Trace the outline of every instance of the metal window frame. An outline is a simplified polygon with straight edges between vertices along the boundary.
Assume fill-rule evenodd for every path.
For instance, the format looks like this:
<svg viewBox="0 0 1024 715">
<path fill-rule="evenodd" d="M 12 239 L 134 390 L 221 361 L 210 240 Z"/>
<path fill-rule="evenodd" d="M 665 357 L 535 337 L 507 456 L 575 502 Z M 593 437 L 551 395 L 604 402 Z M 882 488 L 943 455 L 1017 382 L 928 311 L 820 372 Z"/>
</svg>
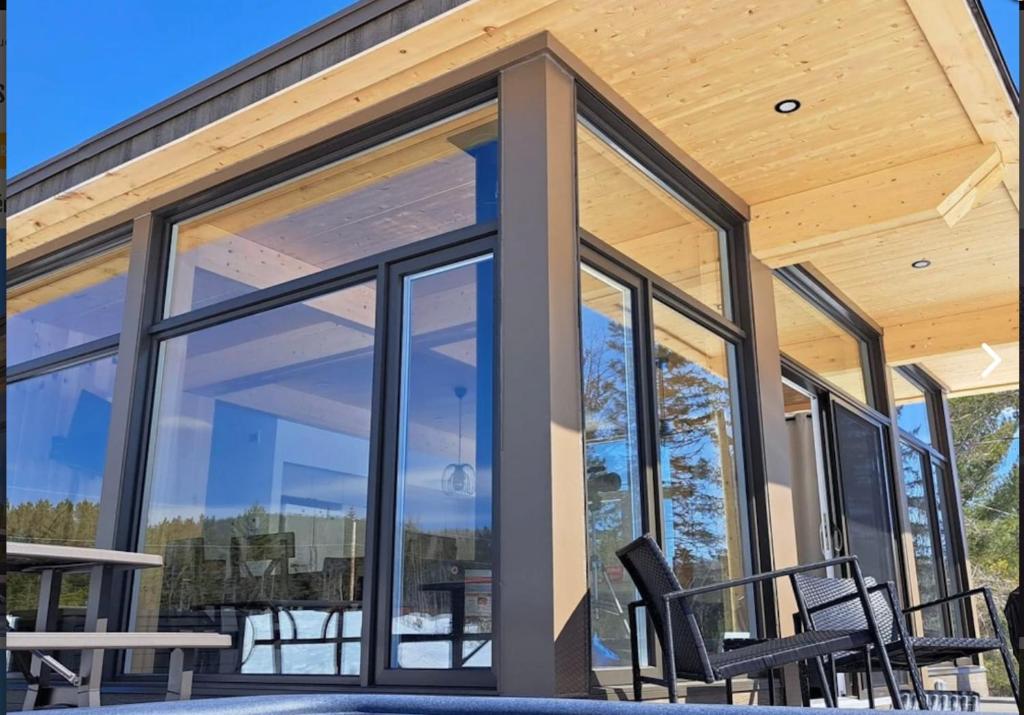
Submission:
<svg viewBox="0 0 1024 715">
<path fill-rule="evenodd" d="M 756 367 L 756 347 L 753 340 L 753 290 L 751 282 L 751 254 L 745 218 L 690 171 L 686 169 L 577 76 L 577 115 L 624 156 L 721 232 L 723 314 L 718 313 L 579 226 L 580 260 L 632 289 L 634 303 L 639 309 L 634 312 L 634 348 L 637 358 L 638 433 L 641 444 L 640 462 L 644 493 L 643 502 L 650 513 L 643 515 L 644 524 L 654 529 L 661 543 L 665 543 L 660 504 L 661 487 L 655 446 L 657 417 L 653 388 L 653 336 L 653 301 L 657 300 L 729 343 L 734 371 L 730 393 L 734 412 L 736 469 L 743 492 L 744 537 L 750 548 L 744 555 L 745 566 L 756 572 L 772 568 L 771 536 L 769 532 L 767 485 L 760 403 L 761 396 Z M 779 629 L 774 608 L 775 590 L 769 585 L 752 593 L 753 627 L 762 633 L 775 634 Z M 591 690 L 626 684 L 632 679 L 628 667 L 591 670 Z M 649 638 L 649 669 L 656 670 L 658 654 Z"/>
<path fill-rule="evenodd" d="M 377 561 L 379 565 L 374 574 L 376 620 L 365 625 L 373 643 L 372 671 L 374 683 L 389 686 L 429 686 L 495 688 L 497 682 L 493 655 L 497 649 L 492 645 L 492 664 L 489 668 L 436 669 L 394 668 L 389 662 L 391 635 L 391 615 L 394 589 L 395 517 L 397 510 L 397 487 L 400 409 L 401 403 L 402 340 L 405 321 L 404 308 L 404 281 L 408 277 L 470 259 L 490 256 L 495 279 L 499 271 L 497 234 L 491 233 L 475 240 L 389 264 L 387 270 L 386 356 L 382 418 L 383 428 L 379 434 L 381 462 L 379 491 Z M 492 555 L 492 576 L 494 585 L 500 581 L 499 551 L 495 548 Z M 491 511 L 495 546 L 500 536 L 497 521 L 497 504 L 492 495 Z M 499 345 L 498 320 L 493 320 L 491 338 L 497 355 Z M 497 426 L 499 394 L 495 386 L 491 421 Z M 492 485 L 499 480 L 500 463 L 496 457 L 492 463 Z M 493 315 L 497 317 L 500 298 L 495 281 Z M 491 367 L 493 384 L 498 385 L 498 367 L 496 359 Z M 492 643 L 500 636 L 496 626 L 492 633 Z M 496 437 L 493 455 L 499 454 Z"/>
</svg>

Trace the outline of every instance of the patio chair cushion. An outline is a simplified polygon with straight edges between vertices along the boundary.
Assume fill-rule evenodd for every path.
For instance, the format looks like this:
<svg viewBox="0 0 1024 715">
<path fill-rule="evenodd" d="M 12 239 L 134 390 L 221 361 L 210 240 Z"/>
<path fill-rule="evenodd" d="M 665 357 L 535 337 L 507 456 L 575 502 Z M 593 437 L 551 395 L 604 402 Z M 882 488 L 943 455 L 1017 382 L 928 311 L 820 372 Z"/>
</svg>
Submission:
<svg viewBox="0 0 1024 715">
<path fill-rule="evenodd" d="M 862 648 L 872 640 L 866 631 L 832 631 L 818 630 L 787 637 L 768 640 L 748 646 L 710 655 L 711 662 L 717 676 L 723 678 L 762 671 L 797 661 L 833 653 L 840 649 L 852 649 Z"/>
</svg>

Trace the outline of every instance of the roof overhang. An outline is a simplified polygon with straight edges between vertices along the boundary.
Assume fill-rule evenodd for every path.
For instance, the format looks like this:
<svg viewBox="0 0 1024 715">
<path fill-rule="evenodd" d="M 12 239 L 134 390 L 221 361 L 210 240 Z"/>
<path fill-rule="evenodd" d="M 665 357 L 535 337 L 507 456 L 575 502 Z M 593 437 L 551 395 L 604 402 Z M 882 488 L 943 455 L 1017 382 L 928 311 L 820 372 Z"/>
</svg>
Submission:
<svg viewBox="0 0 1024 715">
<path fill-rule="evenodd" d="M 68 167 L 33 184 L 32 172 L 16 179 L 12 206 L 25 206 L 8 220 L 8 265 L 19 265 L 176 202 L 540 52 L 548 52 L 623 113 L 741 214 L 750 216 L 754 255 L 772 267 L 806 262 L 824 274 L 885 331 L 894 362 L 922 362 L 958 392 L 1017 384 L 1017 277 L 1018 109 L 966 0 L 872 0 L 870 9 L 861 0 L 746 2 L 740 22 L 732 2 L 621 3 L 599 0 L 580 10 L 569 0 L 472 0 L 445 12 L 421 10 L 427 19 L 235 111 L 92 176 L 70 155 L 59 159 Z M 971 358 L 984 362 L 983 341 L 1004 355 L 1004 365 L 982 379 Z M 356 7 L 369 18 L 423 4 L 377 0 Z M 775 98 L 800 95 L 805 108 L 789 118 L 771 113 Z M 939 258 L 927 272 L 909 272 L 907 257 L 922 251 Z M 29 197 L 75 174 L 86 178 L 32 204 Z"/>
</svg>

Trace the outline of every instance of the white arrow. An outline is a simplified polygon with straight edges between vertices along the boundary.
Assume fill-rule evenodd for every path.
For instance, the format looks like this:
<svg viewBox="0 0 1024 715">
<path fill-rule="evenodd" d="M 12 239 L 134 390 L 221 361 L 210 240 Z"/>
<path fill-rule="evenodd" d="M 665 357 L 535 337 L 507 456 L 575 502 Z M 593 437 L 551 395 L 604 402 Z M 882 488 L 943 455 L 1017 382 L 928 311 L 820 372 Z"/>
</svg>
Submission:
<svg viewBox="0 0 1024 715">
<path fill-rule="evenodd" d="M 981 378 L 987 378 L 1003 360 L 988 344 L 983 342 L 981 345 L 982 349 L 992 358 L 992 362 L 981 372 Z"/>
</svg>

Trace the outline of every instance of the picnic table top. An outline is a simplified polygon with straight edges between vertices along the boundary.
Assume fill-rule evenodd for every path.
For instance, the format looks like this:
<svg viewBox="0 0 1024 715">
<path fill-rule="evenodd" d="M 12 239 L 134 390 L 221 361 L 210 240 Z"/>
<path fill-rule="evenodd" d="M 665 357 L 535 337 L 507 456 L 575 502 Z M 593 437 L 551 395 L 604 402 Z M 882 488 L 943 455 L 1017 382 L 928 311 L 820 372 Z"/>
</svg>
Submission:
<svg viewBox="0 0 1024 715">
<path fill-rule="evenodd" d="M 134 569 L 150 568 L 163 566 L 163 559 L 159 555 L 94 548 L 37 543 L 8 541 L 6 547 L 6 568 L 8 572 L 37 571 L 52 569 L 67 571 L 85 570 L 98 565 Z"/>
</svg>

